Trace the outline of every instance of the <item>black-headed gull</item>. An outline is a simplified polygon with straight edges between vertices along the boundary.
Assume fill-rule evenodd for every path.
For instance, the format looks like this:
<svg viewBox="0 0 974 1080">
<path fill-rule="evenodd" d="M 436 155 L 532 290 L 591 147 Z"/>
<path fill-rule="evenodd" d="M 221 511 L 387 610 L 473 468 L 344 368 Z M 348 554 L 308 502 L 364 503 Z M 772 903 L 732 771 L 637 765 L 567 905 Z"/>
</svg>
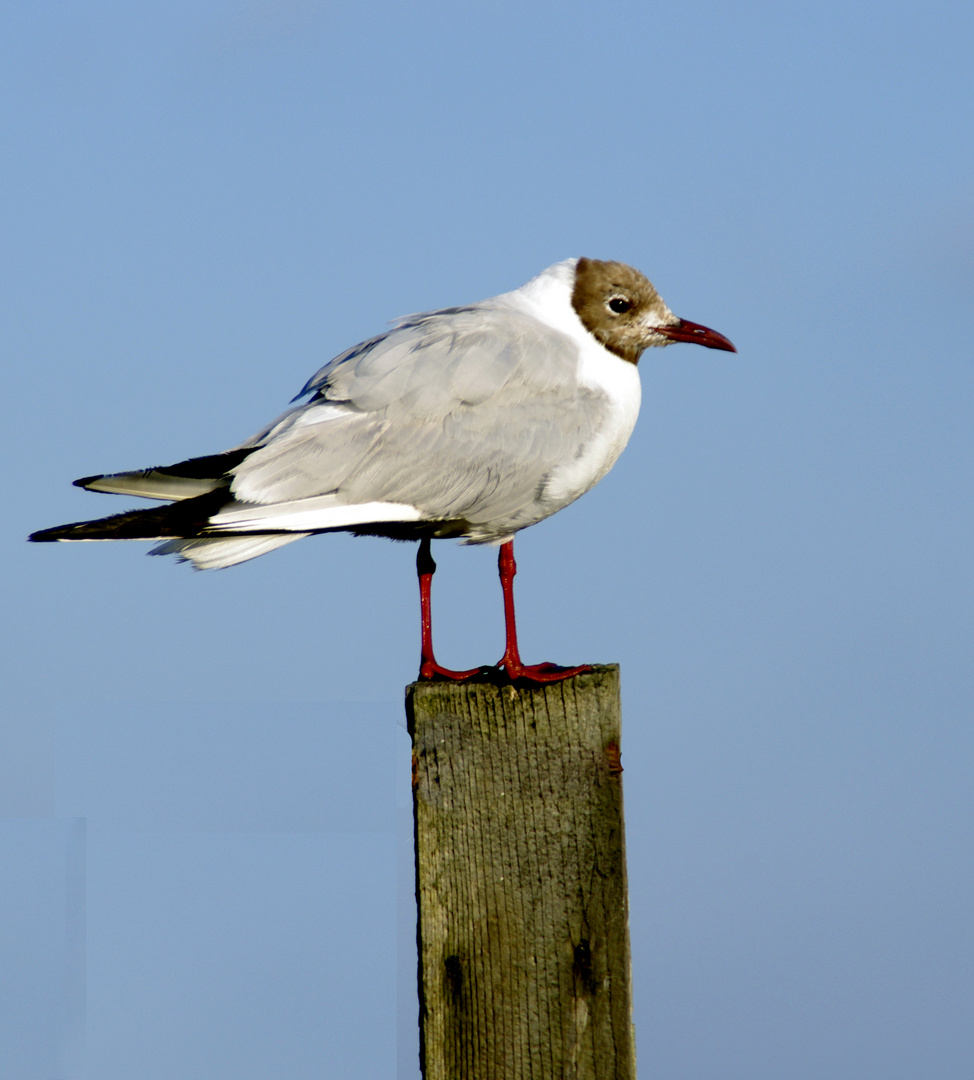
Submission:
<svg viewBox="0 0 974 1080">
<path fill-rule="evenodd" d="M 295 399 L 307 398 L 247 441 L 226 452 L 148 470 L 82 478 L 74 483 L 89 490 L 168 500 L 166 505 L 41 531 L 30 536 L 35 541 L 146 539 L 161 541 L 149 554 L 174 554 L 202 569 L 228 567 L 314 533 L 337 531 L 420 540 L 418 563 L 422 621 L 421 678 L 467 678 L 484 669 L 454 673 L 434 661 L 430 616 L 431 538 L 459 538 L 464 542 L 500 545 L 499 567 L 505 610 L 506 650 L 497 667 L 511 680 L 554 681 L 585 669 L 523 664 L 518 653 L 513 600 L 513 534 L 559 511 L 590 489 L 612 467 L 632 433 L 641 401 L 637 362 L 645 348 L 683 341 L 736 352 L 722 334 L 674 316 L 642 273 L 621 263 L 581 258 L 558 262 L 515 291 L 465 306 L 406 317 L 390 330 L 346 351 L 318 370 Z"/>
</svg>

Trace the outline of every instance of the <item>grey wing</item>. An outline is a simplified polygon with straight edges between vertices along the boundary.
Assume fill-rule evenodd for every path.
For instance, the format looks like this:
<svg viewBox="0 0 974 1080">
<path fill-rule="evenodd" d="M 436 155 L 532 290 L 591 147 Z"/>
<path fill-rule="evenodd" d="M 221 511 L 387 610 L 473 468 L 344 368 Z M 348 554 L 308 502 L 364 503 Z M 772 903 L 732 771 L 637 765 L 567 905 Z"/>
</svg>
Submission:
<svg viewBox="0 0 974 1080">
<path fill-rule="evenodd" d="M 456 404 L 475 405 L 491 397 L 513 380 L 524 378 L 536 387 L 571 383 L 576 372 L 576 351 L 570 340 L 516 309 L 490 301 L 475 306 L 449 309 L 407 317 L 394 329 L 348 350 L 328 363 L 308 381 L 297 398 L 314 393 L 313 401 L 346 402 L 367 411 L 389 408 L 398 413 L 431 415 L 451 409 Z"/>
<path fill-rule="evenodd" d="M 558 507 L 545 504 L 545 481 L 555 467 L 578 456 L 595 433 L 609 405 L 603 394 L 577 386 L 577 349 L 571 341 L 523 313 L 499 306 L 480 305 L 414 317 L 390 332 L 342 354 L 319 371 L 304 388 L 314 396 L 247 442 L 262 446 L 235 468 L 232 489 L 238 500 L 265 504 L 332 495 L 342 504 L 391 503 L 416 507 L 423 519 L 497 523 L 505 533 L 538 520 Z"/>
</svg>

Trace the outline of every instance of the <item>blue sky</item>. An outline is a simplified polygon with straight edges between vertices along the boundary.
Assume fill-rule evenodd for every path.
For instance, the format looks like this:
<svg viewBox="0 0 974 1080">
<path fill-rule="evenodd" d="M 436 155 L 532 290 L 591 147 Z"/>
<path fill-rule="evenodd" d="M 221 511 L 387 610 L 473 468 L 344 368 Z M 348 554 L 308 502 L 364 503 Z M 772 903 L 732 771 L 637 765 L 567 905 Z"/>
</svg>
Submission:
<svg viewBox="0 0 974 1080">
<path fill-rule="evenodd" d="M 616 469 L 586 498 L 518 538 L 518 606 L 525 660 L 621 663 L 637 1051 L 644 1076 L 690 1079 L 965 1077 L 974 1053 L 972 614 L 974 13 L 962 3 L 729 4 L 179 2 L 7 4 L 0 17 L 5 168 L 0 172 L 5 456 L 2 828 L 0 915 L 9 959 L 0 978 L 18 1005 L 0 1018 L 0 1070 L 24 1080 L 89 1075 L 104 1079 L 416 1076 L 407 742 L 401 697 L 419 662 L 413 546 L 344 537 L 312 538 L 240 568 L 200 575 L 133 544 L 27 546 L 27 532 L 127 506 L 69 486 L 79 475 L 155 465 L 228 448 L 274 417 L 323 361 L 405 313 L 470 301 L 515 287 L 552 262 L 579 253 L 638 265 L 677 313 L 729 335 L 739 355 L 676 347 L 642 359 L 643 412 Z M 439 543 L 434 616 L 443 662 L 464 668 L 498 658 L 503 628 L 492 552 Z"/>
</svg>

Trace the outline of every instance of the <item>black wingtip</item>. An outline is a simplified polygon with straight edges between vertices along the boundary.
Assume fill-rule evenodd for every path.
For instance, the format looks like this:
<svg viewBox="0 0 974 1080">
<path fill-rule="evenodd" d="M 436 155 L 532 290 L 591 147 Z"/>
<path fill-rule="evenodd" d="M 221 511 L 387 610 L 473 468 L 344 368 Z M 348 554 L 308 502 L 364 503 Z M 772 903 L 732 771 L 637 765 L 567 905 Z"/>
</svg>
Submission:
<svg viewBox="0 0 974 1080">
<path fill-rule="evenodd" d="M 85 489 L 90 489 L 91 485 L 100 481 L 138 477 L 145 478 L 153 474 L 181 479 L 218 481 L 227 477 L 234 468 L 261 446 L 248 446 L 243 448 L 185 460 L 169 466 L 158 466 L 142 470 L 110 474 L 95 474 L 74 480 L 72 485 Z"/>
<path fill-rule="evenodd" d="M 92 540 L 119 540 L 183 538 L 196 536 L 207 527 L 209 517 L 227 501 L 227 491 L 217 490 L 159 507 L 132 510 L 99 519 L 68 524 L 34 533 L 28 539 L 34 542 Z"/>
<path fill-rule="evenodd" d="M 62 528 L 53 528 L 42 530 L 32 533 L 27 538 L 28 542 L 52 542 L 61 538 L 60 534 L 64 531 Z"/>
<path fill-rule="evenodd" d="M 28 536 L 28 542 L 52 542 L 65 540 L 96 539 L 111 538 L 111 534 L 104 531 L 101 521 L 88 521 L 73 523 L 34 532 Z M 103 519 L 109 522 L 113 519 Z"/>
</svg>

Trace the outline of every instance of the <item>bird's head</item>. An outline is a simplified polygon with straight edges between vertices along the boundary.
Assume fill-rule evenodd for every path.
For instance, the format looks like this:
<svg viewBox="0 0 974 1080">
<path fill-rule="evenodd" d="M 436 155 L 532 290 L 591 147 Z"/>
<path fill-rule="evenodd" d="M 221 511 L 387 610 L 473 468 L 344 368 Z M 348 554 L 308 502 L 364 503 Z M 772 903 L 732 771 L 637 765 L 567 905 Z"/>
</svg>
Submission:
<svg viewBox="0 0 974 1080">
<path fill-rule="evenodd" d="M 672 313 L 647 278 L 634 268 L 618 262 L 597 260 L 583 257 L 577 260 L 572 296 L 572 305 L 586 329 L 609 351 L 629 362 L 636 363 L 646 347 L 667 345 L 676 342 L 688 342 L 726 351 L 737 352 L 732 343 L 721 334 L 704 326 L 681 319 Z"/>
</svg>

